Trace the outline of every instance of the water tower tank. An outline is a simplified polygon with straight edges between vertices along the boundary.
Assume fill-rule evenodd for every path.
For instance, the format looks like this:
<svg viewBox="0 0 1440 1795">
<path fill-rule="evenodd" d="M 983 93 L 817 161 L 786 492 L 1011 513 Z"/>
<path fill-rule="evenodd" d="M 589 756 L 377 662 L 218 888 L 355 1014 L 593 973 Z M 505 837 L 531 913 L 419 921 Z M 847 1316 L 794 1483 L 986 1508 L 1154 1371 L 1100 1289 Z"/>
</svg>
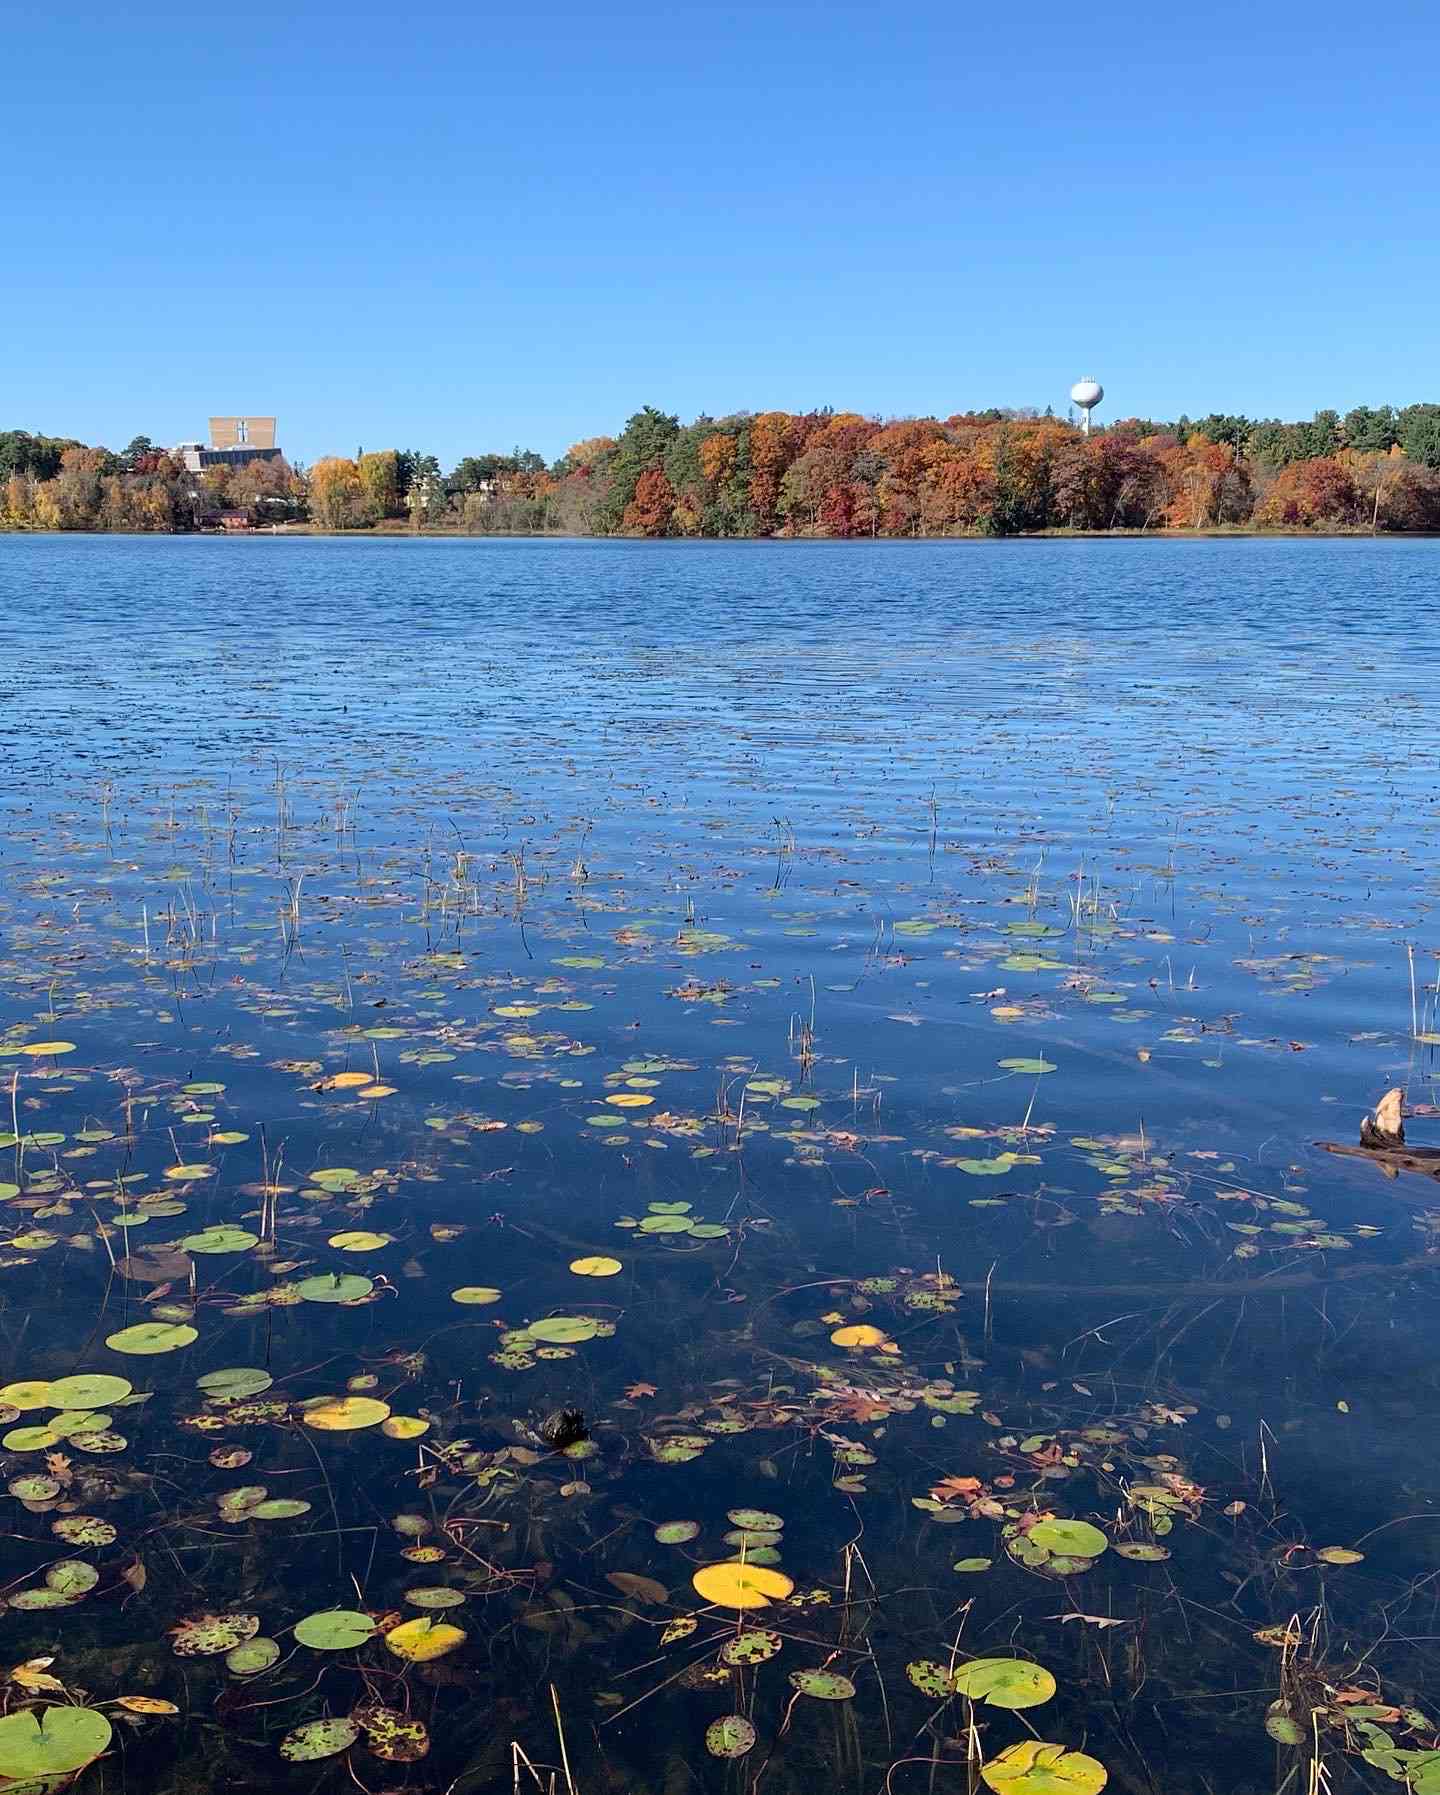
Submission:
<svg viewBox="0 0 1440 1795">
<path fill-rule="evenodd" d="M 1089 378 L 1079 380 L 1071 387 L 1070 398 L 1075 405 L 1087 411 L 1098 405 L 1103 400 L 1104 390 L 1101 384 Z"/>
</svg>

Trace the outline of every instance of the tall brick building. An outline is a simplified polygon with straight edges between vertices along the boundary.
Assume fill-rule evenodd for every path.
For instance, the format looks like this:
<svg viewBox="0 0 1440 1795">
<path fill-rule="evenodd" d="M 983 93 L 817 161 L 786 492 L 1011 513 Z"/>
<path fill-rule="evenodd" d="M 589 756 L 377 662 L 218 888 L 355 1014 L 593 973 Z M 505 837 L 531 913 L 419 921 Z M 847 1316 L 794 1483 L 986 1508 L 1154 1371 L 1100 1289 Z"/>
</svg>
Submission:
<svg viewBox="0 0 1440 1795">
<path fill-rule="evenodd" d="M 227 416 L 209 418 L 209 443 L 189 442 L 177 445 L 175 453 L 193 473 L 214 466 L 241 466 L 256 460 L 278 460 L 283 453 L 276 445 L 276 421 L 275 417 Z"/>
</svg>

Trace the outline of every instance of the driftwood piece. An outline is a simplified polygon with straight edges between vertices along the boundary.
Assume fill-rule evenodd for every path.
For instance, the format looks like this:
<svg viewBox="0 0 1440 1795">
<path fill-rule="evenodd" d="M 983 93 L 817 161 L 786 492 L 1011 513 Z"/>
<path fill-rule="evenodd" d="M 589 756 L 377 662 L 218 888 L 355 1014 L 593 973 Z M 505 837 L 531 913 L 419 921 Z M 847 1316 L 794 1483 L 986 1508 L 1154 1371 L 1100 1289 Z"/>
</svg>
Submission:
<svg viewBox="0 0 1440 1795">
<path fill-rule="evenodd" d="M 1336 1155 L 1367 1160 L 1392 1179 L 1402 1171 L 1440 1178 L 1440 1148 L 1406 1148 L 1402 1115 L 1403 1087 L 1394 1087 L 1385 1093 L 1372 1115 L 1361 1119 L 1358 1146 L 1324 1141 L 1316 1143 L 1321 1149 Z"/>
<path fill-rule="evenodd" d="M 1360 1127 L 1360 1147 L 1373 1150 L 1392 1150 L 1404 1147 L 1405 1137 L 1402 1115 L 1403 1087 L 1393 1087 L 1384 1094 L 1373 1114 L 1362 1119 Z"/>
<path fill-rule="evenodd" d="M 1420 1148 L 1394 1149 L 1321 1141 L 1315 1144 L 1323 1150 L 1336 1155 L 1354 1158 L 1370 1162 L 1387 1175 L 1393 1177 L 1402 1171 L 1440 1178 L 1440 1149 Z"/>
</svg>

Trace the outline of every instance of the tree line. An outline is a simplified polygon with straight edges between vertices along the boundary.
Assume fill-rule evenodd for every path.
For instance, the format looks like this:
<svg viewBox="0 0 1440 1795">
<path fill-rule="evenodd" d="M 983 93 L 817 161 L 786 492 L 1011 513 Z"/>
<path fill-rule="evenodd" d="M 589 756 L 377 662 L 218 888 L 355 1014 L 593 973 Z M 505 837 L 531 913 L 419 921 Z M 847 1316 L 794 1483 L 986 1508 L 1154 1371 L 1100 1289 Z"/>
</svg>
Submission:
<svg viewBox="0 0 1440 1795">
<path fill-rule="evenodd" d="M 1039 531 L 1256 529 L 1440 531 L 1440 403 L 1321 411 L 1303 423 L 1221 414 L 1172 421 L 1126 418 L 1086 437 L 1072 422 L 1048 414 L 992 409 L 936 418 L 883 420 L 829 409 L 701 417 L 690 423 L 646 405 L 616 435 L 587 438 L 550 465 L 534 450 L 464 456 L 447 475 L 434 454 L 386 449 L 324 458 L 306 470 L 279 460 L 193 472 L 141 435 L 122 452 L 17 431 L 0 432 L 0 526 L 7 529 L 184 531 L 212 527 L 238 514 L 253 525 L 307 523 L 322 530 L 431 529 L 465 533 L 726 537 L 1004 536 Z"/>
</svg>

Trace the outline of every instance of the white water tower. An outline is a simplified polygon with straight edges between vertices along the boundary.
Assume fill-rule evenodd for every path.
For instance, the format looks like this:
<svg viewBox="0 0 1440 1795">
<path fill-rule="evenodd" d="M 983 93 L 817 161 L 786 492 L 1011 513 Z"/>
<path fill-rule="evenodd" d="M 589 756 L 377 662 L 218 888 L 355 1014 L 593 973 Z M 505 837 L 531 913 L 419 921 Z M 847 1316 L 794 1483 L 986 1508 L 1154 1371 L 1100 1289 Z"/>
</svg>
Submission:
<svg viewBox="0 0 1440 1795">
<path fill-rule="evenodd" d="M 1072 403 L 1080 409 L 1083 415 L 1082 430 L 1086 436 L 1090 435 L 1092 410 L 1103 400 L 1104 392 L 1103 386 L 1092 378 L 1086 377 L 1076 382 L 1071 388 L 1070 395 Z"/>
</svg>

